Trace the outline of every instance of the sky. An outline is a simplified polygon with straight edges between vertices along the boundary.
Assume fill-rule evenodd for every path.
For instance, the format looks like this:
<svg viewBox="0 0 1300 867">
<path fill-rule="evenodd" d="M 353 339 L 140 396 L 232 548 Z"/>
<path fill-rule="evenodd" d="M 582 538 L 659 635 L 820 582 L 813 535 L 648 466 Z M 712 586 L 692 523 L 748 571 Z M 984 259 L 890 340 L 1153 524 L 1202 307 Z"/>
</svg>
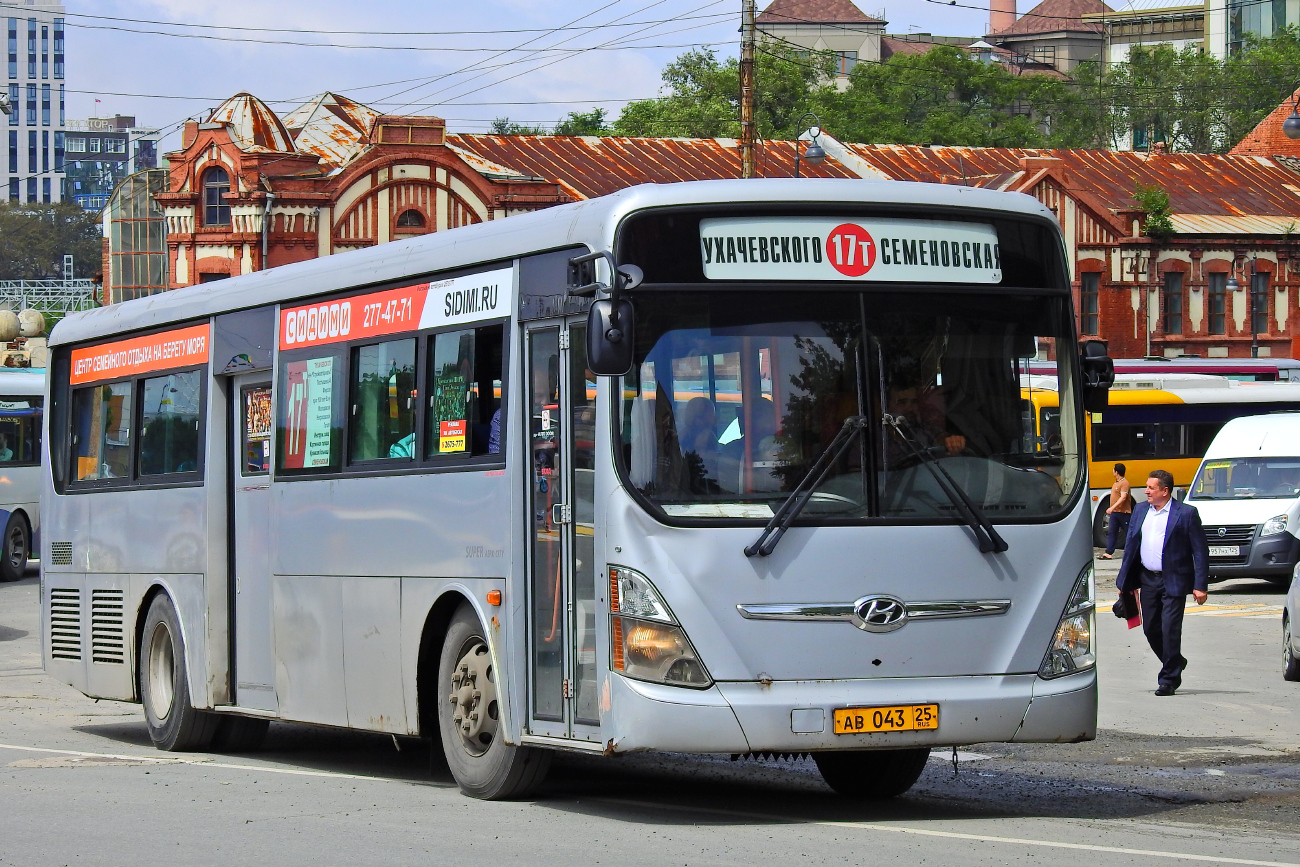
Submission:
<svg viewBox="0 0 1300 867">
<path fill-rule="evenodd" d="M 612 120 L 627 101 L 656 96 L 662 68 L 683 51 L 709 45 L 722 57 L 737 55 L 741 0 L 309 0 L 67 0 L 68 119 L 134 114 L 138 124 L 164 131 L 163 150 L 179 147 L 178 127 L 187 119 L 204 115 L 227 97 L 243 90 L 255 94 L 283 114 L 320 91 L 334 91 L 390 114 L 437 114 L 456 132 L 485 132 L 495 117 L 550 127 L 570 112 L 604 108 Z M 988 12 L 926 0 L 858 0 L 859 9 L 889 21 L 889 34 L 982 35 Z M 985 7 L 988 0 L 957 0 L 970 7 Z M 757 0 L 760 12 L 769 0 Z"/>
</svg>

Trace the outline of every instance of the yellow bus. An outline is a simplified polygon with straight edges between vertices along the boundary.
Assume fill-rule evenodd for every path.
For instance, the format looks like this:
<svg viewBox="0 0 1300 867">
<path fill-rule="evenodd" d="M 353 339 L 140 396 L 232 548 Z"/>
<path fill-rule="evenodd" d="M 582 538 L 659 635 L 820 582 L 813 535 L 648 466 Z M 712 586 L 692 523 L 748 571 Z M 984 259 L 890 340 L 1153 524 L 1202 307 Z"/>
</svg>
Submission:
<svg viewBox="0 0 1300 867">
<path fill-rule="evenodd" d="M 1114 463 L 1123 463 L 1136 498 L 1141 499 L 1146 477 L 1153 468 L 1170 471 L 1177 487 L 1189 486 L 1212 439 L 1226 422 L 1237 417 L 1300 409 L 1300 382 L 1236 382 L 1223 377 L 1188 374 L 1157 376 L 1120 374 L 1111 390 L 1106 411 L 1086 415 L 1090 498 L 1094 508 L 1094 545 L 1105 546 L 1107 514 Z M 1022 413 L 1026 435 L 1035 436 L 1035 450 L 1051 451 L 1060 438 L 1058 398 L 1051 381 L 1035 376 L 1022 378 Z"/>
</svg>

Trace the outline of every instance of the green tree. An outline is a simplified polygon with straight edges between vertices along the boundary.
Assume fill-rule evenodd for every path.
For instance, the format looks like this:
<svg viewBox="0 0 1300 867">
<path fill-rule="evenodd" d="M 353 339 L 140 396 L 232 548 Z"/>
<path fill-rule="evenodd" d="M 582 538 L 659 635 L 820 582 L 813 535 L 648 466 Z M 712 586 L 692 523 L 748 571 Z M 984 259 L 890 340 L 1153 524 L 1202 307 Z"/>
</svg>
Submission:
<svg viewBox="0 0 1300 867">
<path fill-rule="evenodd" d="M 1290 97 L 1300 81 L 1300 29 L 1293 26 L 1277 31 L 1267 39 L 1248 37 L 1243 49 L 1225 61 L 1220 91 L 1223 101 L 1223 129 L 1224 149 L 1230 149 L 1282 102 Z"/>
<path fill-rule="evenodd" d="M 0 203 L 0 280 L 37 279 L 53 279 L 63 277 L 63 255 L 74 255 L 75 276 L 81 278 L 93 277 L 101 269 L 102 251 L 102 234 L 99 214 L 85 210 L 73 203 L 42 204 Z"/>
<path fill-rule="evenodd" d="M 610 131 L 606 117 L 607 111 L 601 107 L 585 113 L 570 112 L 567 117 L 558 122 L 554 130 L 554 135 L 577 136 L 593 136 L 608 135 Z"/>
<path fill-rule="evenodd" d="M 489 130 L 490 135 L 545 135 L 548 131 L 540 126 L 528 126 L 513 122 L 507 117 L 501 117 L 493 120 Z"/>
<path fill-rule="evenodd" d="M 706 49 L 686 52 L 666 67 L 662 74 L 665 94 L 657 98 L 629 103 L 613 124 L 615 134 L 635 136 L 735 137 L 739 136 L 739 63 L 735 58 L 719 62 L 714 50 Z M 803 112 L 819 108 L 819 98 L 832 89 L 829 84 L 833 63 L 831 54 L 799 52 L 766 45 L 755 56 L 755 131 L 759 138 L 791 138 L 795 123 Z"/>
</svg>

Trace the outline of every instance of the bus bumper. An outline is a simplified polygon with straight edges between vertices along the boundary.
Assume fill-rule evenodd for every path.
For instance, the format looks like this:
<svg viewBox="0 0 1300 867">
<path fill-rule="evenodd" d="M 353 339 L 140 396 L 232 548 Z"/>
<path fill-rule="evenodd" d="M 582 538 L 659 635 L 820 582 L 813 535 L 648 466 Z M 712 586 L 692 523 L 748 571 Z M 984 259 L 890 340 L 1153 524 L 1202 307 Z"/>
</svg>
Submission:
<svg viewBox="0 0 1300 867">
<path fill-rule="evenodd" d="M 867 679 L 828 681 L 724 682 L 704 691 L 645 684 L 611 674 L 611 706 L 605 719 L 612 723 L 612 751 L 659 750 L 696 753 L 795 752 L 953 746 L 989 742 L 1031 741 L 1068 742 L 1091 739 L 1096 731 L 1097 685 L 1095 670 L 1045 682 L 1033 674 L 992 676 Z M 925 703 L 939 704 L 939 728 L 934 730 L 835 735 L 832 723 L 835 708 L 889 706 Z"/>
</svg>

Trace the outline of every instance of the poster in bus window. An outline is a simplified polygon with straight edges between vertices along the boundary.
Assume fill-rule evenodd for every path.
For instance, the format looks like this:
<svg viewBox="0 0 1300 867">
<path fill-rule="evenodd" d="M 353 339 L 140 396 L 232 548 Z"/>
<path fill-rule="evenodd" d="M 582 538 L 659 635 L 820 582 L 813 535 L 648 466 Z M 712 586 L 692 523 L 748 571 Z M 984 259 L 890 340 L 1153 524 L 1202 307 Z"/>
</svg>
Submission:
<svg viewBox="0 0 1300 867">
<path fill-rule="evenodd" d="M 246 472 L 260 473 L 269 471 L 270 434 L 271 430 L 271 390 L 267 388 L 256 388 L 245 391 L 245 442 Z"/>
<path fill-rule="evenodd" d="M 448 365 L 435 378 L 435 417 L 438 423 L 439 439 L 438 451 L 443 454 L 467 451 L 467 422 L 466 379 L 459 368 Z"/>
<path fill-rule="evenodd" d="M 294 469 L 328 467 L 331 463 L 334 357 L 324 357 L 289 363 L 286 367 L 286 381 L 285 468 Z"/>
</svg>

